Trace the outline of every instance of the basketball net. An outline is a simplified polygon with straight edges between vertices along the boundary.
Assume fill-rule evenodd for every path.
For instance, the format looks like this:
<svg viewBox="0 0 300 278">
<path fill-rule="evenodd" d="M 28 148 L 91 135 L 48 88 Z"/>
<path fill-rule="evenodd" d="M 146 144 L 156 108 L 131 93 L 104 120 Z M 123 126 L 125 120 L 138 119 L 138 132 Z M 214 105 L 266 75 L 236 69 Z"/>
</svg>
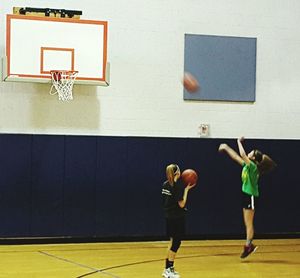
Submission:
<svg viewBox="0 0 300 278">
<path fill-rule="evenodd" d="M 51 70 L 50 73 L 51 75 L 52 85 L 49 93 L 52 95 L 58 94 L 59 100 L 64 101 L 74 100 L 73 99 L 72 91 L 73 89 L 74 81 L 75 81 L 79 71 L 54 70 Z"/>
</svg>

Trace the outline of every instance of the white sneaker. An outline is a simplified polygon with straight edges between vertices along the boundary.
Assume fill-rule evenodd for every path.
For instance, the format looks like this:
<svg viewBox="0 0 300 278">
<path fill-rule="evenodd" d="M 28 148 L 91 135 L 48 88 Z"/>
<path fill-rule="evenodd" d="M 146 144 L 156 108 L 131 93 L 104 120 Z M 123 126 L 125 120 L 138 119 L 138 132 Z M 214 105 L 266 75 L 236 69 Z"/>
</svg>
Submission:
<svg viewBox="0 0 300 278">
<path fill-rule="evenodd" d="M 179 273 L 174 270 L 174 267 L 170 267 L 170 268 L 165 269 L 163 273 L 162 274 L 163 277 L 168 278 L 180 278 L 180 277 Z"/>
</svg>

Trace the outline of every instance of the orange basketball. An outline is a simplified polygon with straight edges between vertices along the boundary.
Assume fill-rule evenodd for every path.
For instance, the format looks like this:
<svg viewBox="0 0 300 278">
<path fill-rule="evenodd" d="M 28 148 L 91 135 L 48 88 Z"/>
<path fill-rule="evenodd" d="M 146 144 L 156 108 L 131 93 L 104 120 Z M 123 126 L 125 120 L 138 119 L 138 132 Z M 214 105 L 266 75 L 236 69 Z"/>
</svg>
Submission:
<svg viewBox="0 0 300 278">
<path fill-rule="evenodd" d="M 186 72 L 184 73 L 183 82 L 184 88 L 189 92 L 194 92 L 198 91 L 199 87 L 199 84 L 197 80 L 191 73 Z"/>
<path fill-rule="evenodd" d="M 191 169 L 187 169 L 182 172 L 181 177 L 183 181 L 184 185 L 185 185 L 192 184 L 190 185 L 196 184 L 198 180 L 198 176 L 195 170 Z"/>
</svg>

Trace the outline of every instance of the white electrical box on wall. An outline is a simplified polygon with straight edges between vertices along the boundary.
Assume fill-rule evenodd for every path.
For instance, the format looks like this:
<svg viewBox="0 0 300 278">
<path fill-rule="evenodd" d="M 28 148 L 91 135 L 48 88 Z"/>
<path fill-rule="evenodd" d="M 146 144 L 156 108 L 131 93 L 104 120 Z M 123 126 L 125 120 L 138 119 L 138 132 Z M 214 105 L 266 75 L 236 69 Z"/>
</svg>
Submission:
<svg viewBox="0 0 300 278">
<path fill-rule="evenodd" d="M 200 124 L 199 129 L 199 133 L 200 137 L 209 137 L 209 130 L 210 132 L 209 125 L 207 124 Z"/>
</svg>

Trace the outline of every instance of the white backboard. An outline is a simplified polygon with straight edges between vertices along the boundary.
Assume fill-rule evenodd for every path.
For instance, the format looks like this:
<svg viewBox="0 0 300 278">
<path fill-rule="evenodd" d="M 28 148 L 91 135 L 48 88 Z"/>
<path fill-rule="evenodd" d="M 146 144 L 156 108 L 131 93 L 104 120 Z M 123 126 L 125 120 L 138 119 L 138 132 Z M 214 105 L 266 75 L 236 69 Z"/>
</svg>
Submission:
<svg viewBox="0 0 300 278">
<path fill-rule="evenodd" d="M 81 84 L 102 85 L 106 86 L 109 85 L 109 76 L 107 58 L 107 21 L 101 21 L 50 17 L 43 17 L 20 15 L 7 15 L 6 28 L 6 58 L 4 61 L 4 81 L 51 82 L 50 70 L 75 70 L 79 72 L 75 83 Z"/>
</svg>

